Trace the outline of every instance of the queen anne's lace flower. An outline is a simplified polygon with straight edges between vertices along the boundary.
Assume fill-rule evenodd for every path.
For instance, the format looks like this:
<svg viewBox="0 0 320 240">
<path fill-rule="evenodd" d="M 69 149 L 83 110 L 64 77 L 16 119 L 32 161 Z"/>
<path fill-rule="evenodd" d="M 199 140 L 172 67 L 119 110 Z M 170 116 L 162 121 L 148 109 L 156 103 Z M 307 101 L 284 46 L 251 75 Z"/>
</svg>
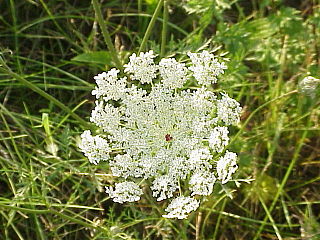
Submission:
<svg viewBox="0 0 320 240">
<path fill-rule="evenodd" d="M 189 197 L 180 196 L 172 200 L 172 201 L 169 205 L 165 210 L 169 214 L 163 215 L 163 217 L 168 218 L 174 218 L 183 219 L 187 217 L 189 213 L 196 210 L 199 206 L 199 201 L 193 198 Z"/>
<path fill-rule="evenodd" d="M 106 193 L 108 193 L 115 203 L 116 202 L 120 203 L 127 202 L 132 202 L 140 200 L 140 196 L 144 193 L 142 191 L 136 183 L 130 181 L 126 181 L 126 182 L 117 183 L 115 184 L 115 188 L 113 191 L 113 187 L 106 187 Z"/>
<path fill-rule="evenodd" d="M 232 152 L 230 152 L 227 150 L 224 156 L 220 157 L 218 161 L 217 162 L 217 170 L 218 180 L 220 180 L 222 184 L 224 184 L 228 182 L 232 178 L 232 174 L 235 173 L 238 168 L 237 161 L 237 154 Z"/>
<path fill-rule="evenodd" d="M 191 195 L 211 195 L 216 181 L 223 184 L 230 180 L 237 167 L 236 162 L 236 155 L 227 151 L 226 155 L 217 161 L 217 153 L 223 153 L 229 141 L 227 125 L 237 124 L 240 118 L 241 107 L 237 101 L 225 94 L 217 95 L 208 89 L 208 85 L 216 81 L 217 77 L 222 73 L 225 66 L 212 55 L 205 51 L 199 54 L 189 53 L 192 62 L 189 68 L 173 59 L 162 59 L 158 65 L 154 63 L 155 55 L 150 51 L 137 56 L 133 54 L 130 58 L 130 62 L 125 65 L 125 72 L 129 73 L 131 79 L 140 81 L 139 85 L 132 81 L 128 85 L 124 78 L 118 78 L 120 71 L 113 69 L 106 73 L 99 74 L 96 78 L 97 86 L 93 93 L 97 97 L 96 106 L 92 112 L 90 120 L 98 126 L 100 135 L 92 136 L 89 130 L 82 133 L 82 142 L 80 148 L 92 163 L 96 164 L 101 160 L 110 159 L 109 164 L 112 174 L 128 181 L 115 184 L 115 190 L 111 187 L 105 190 L 115 202 L 130 202 L 139 200 L 142 192 L 137 183 L 150 184 L 150 188 L 154 197 L 159 201 L 174 197 L 174 199 L 165 211 L 169 213 L 163 216 L 170 218 L 184 218 L 192 211 L 198 208 L 200 202 L 193 198 L 180 196 L 189 191 Z M 201 87 L 191 90 L 185 90 L 187 81 L 190 76 L 195 77 Z M 142 86 L 146 83 L 151 85 Z"/>
</svg>

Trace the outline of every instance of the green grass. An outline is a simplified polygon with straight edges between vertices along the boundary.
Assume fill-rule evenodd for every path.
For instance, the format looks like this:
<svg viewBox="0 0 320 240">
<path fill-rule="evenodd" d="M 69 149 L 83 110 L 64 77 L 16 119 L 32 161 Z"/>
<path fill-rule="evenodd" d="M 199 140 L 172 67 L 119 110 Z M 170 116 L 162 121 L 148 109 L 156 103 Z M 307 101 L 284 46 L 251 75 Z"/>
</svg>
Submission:
<svg viewBox="0 0 320 240">
<path fill-rule="evenodd" d="M 190 0 L 188 6 L 176 1 L 118 1 L 82 1 L 72 0 L 32 1 L 4 0 L 0 4 L 0 133 L 0 239 L 209 239 L 320 239 L 320 195 L 319 191 L 320 151 L 319 96 L 312 98 L 300 95 L 297 91 L 298 82 L 308 74 L 319 78 L 320 2 L 316 0 L 300 1 L 236 1 L 219 0 L 223 5 L 218 6 L 214 1 Z M 92 127 L 87 121 L 95 101 L 90 92 L 94 85 L 93 76 L 114 66 L 120 67 L 126 60 L 130 53 L 152 49 L 161 56 L 180 56 L 190 50 L 212 49 L 221 46 L 218 53 L 230 59 L 225 77 L 217 87 L 225 90 L 240 102 L 244 109 L 240 129 L 233 129 L 232 149 L 240 154 L 238 177 L 256 179 L 249 184 L 244 183 L 232 193 L 233 199 L 218 193 L 212 194 L 197 213 L 182 221 L 164 219 L 162 203 L 158 203 L 147 195 L 138 203 L 120 205 L 112 202 L 104 192 L 104 186 L 113 181 L 106 163 L 96 166 L 89 164 L 77 147 L 81 131 Z"/>
</svg>

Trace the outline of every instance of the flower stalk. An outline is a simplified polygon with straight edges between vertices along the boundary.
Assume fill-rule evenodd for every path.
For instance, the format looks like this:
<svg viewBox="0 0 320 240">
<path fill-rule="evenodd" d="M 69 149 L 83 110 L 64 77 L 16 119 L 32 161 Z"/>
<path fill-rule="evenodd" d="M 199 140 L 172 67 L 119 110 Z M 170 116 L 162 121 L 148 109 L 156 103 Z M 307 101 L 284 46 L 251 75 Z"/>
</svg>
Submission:
<svg viewBox="0 0 320 240">
<path fill-rule="evenodd" d="M 114 62 L 116 67 L 120 70 L 124 69 L 119 58 L 116 50 L 112 42 L 111 38 L 104 20 L 103 17 L 100 7 L 97 1 L 98 0 L 92 0 L 93 7 L 96 14 L 99 25 L 104 38 L 106 44 L 110 52 L 110 54 Z"/>
<path fill-rule="evenodd" d="M 139 49 L 138 54 L 144 50 L 146 46 L 148 40 L 151 34 L 152 30 L 157 18 L 159 15 L 161 11 L 162 5 L 163 7 L 164 0 L 160 0 L 158 3 L 158 4 L 153 15 L 147 28 L 146 32 L 142 41 Z M 93 0 L 95 1 L 97 0 Z"/>
<path fill-rule="evenodd" d="M 168 4 L 169 0 L 164 0 L 163 11 L 163 23 L 162 27 L 161 42 L 161 48 L 160 57 L 163 57 L 165 55 L 166 49 L 167 32 L 168 26 L 168 17 L 169 19 L 168 8 L 169 7 Z"/>
</svg>

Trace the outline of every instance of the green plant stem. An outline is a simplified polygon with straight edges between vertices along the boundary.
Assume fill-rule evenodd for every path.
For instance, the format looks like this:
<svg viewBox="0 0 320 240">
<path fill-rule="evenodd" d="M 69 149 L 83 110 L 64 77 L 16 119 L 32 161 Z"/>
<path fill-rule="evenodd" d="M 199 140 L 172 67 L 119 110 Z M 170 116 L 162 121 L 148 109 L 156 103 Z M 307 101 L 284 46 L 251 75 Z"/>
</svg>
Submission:
<svg viewBox="0 0 320 240">
<path fill-rule="evenodd" d="M 231 213 L 218 210 L 214 210 L 213 208 L 203 208 L 203 209 L 208 211 L 212 213 L 222 214 L 224 216 L 239 220 L 240 220 L 254 224 L 262 224 L 263 222 L 264 221 L 248 218 L 249 217 L 245 217 Z M 291 224 L 291 226 L 290 226 L 287 224 L 276 224 L 277 227 L 285 228 L 298 227 L 301 225 L 299 224 Z M 272 224 L 267 222 L 265 222 L 266 225 L 271 226 L 272 226 Z"/>
<path fill-rule="evenodd" d="M 111 16 L 110 17 L 110 18 L 121 17 L 139 17 L 152 18 L 152 15 L 151 15 L 144 13 L 116 13 Z M 173 23 L 168 21 L 168 26 L 175 30 L 176 30 L 183 35 L 187 37 L 190 34 L 182 28 L 177 25 L 178 24 L 173 24 Z M 159 17 L 155 20 L 163 23 L 163 19 Z"/>
<path fill-rule="evenodd" d="M 1 71 L 9 75 L 13 78 L 17 80 L 32 90 L 40 95 L 53 103 L 60 108 L 65 111 L 69 114 L 76 120 L 80 122 L 84 127 L 88 128 L 92 128 L 92 126 L 87 122 L 71 110 L 64 104 L 49 94 L 42 90 L 38 87 L 16 73 L 11 70 L 6 64 L 1 56 L 0 57 L 0 71 Z"/>
<path fill-rule="evenodd" d="M 24 167 L 27 167 L 27 163 L 25 162 L 25 158 L 23 158 L 20 152 L 20 149 L 16 143 L 14 138 L 13 137 L 12 132 L 4 116 L 1 111 L 0 115 L 4 124 L 4 128 L 5 126 L 7 131 L 8 131 L 10 139 L 12 143 L 14 149 L 17 155 Z"/>
<path fill-rule="evenodd" d="M 140 30 L 142 26 L 142 23 L 140 15 L 142 12 L 142 0 L 138 0 L 138 16 L 139 14 L 138 21 L 138 29 Z"/>
<path fill-rule="evenodd" d="M 200 235 L 200 231 L 202 218 L 202 211 L 201 213 L 200 208 L 197 212 L 196 221 L 196 240 L 200 240 L 201 239 Z"/>
<path fill-rule="evenodd" d="M 18 40 L 17 23 L 17 12 L 16 14 L 17 7 L 14 1 L 15 0 L 10 0 L 10 9 L 12 17 L 13 24 L 12 29 L 14 33 L 14 42 L 15 54 L 18 55 L 19 55 L 19 47 Z M 19 72 L 21 73 L 22 72 L 22 68 L 20 60 L 17 57 L 16 59 L 17 67 Z"/>
<path fill-rule="evenodd" d="M 163 11 L 163 22 L 162 33 L 161 44 L 161 48 L 160 57 L 163 57 L 165 55 L 166 47 L 167 30 L 168 28 L 168 16 L 169 18 L 168 9 L 168 4 L 169 0 L 164 0 Z"/>
<path fill-rule="evenodd" d="M 260 195 L 259 194 L 259 199 L 266 213 L 266 215 L 269 219 L 272 225 L 277 236 L 279 240 L 282 240 L 282 238 L 280 234 L 279 230 L 276 225 L 274 219 L 273 219 L 271 214 L 268 209 L 264 201 Z"/>
<path fill-rule="evenodd" d="M 268 210 L 270 214 L 270 216 L 273 210 L 288 179 L 299 156 L 299 154 L 306 138 L 307 136 L 308 131 L 306 129 L 302 134 L 301 139 L 300 137 L 298 145 L 296 148 L 291 161 L 283 178 L 271 205 Z M 268 218 L 268 216 L 267 214 L 264 218 L 264 219 L 254 238 L 254 240 L 257 240 L 265 225 Z M 310 122 L 310 117 L 308 122 L 308 126 Z"/>
<path fill-rule="evenodd" d="M 112 42 L 111 38 L 104 20 L 102 14 L 100 7 L 97 1 L 98 0 L 92 0 L 93 5 L 95 13 L 96 13 L 97 19 L 101 30 L 106 44 L 110 52 L 112 58 L 117 68 L 121 70 L 123 69 L 123 67 L 119 58 L 116 50 Z"/>
<path fill-rule="evenodd" d="M 221 212 L 223 212 L 225 208 L 227 200 L 226 198 L 225 198 L 222 203 L 221 209 L 219 213 L 217 221 L 216 221 L 214 233 L 212 239 L 215 240 L 217 236 L 219 229 L 220 224 L 222 216 Z"/>
<path fill-rule="evenodd" d="M 97 226 L 96 226 L 91 222 L 85 222 L 76 218 L 65 214 L 60 212 L 53 209 L 42 209 L 44 210 L 25 208 L 19 207 L 3 204 L 0 203 L 0 208 L 13 210 L 18 211 L 25 213 L 34 214 L 53 214 L 58 216 L 62 218 L 86 227 L 96 229 L 102 231 L 106 233 L 109 233 L 109 231 L 105 228 Z"/>
<path fill-rule="evenodd" d="M 15 233 L 16 233 L 20 240 L 24 240 L 24 238 L 16 226 L 11 222 L 9 222 L 9 216 L 8 216 L 2 211 L 0 211 L 0 212 L 2 215 L 7 221 L 8 226 L 11 226 Z M 9 239 L 8 234 L 8 233 L 7 229 L 3 230 L 5 231 L 5 236 L 7 236 L 3 239 Z"/>
<path fill-rule="evenodd" d="M 160 14 L 161 8 L 163 5 L 164 0 L 160 0 L 158 3 L 158 4 L 152 17 L 148 26 L 145 34 L 139 49 L 138 53 L 139 53 L 144 50 L 147 42 L 151 33 L 153 27 L 156 21 L 159 14 Z M 92 0 L 95 1 L 97 0 Z"/>
</svg>

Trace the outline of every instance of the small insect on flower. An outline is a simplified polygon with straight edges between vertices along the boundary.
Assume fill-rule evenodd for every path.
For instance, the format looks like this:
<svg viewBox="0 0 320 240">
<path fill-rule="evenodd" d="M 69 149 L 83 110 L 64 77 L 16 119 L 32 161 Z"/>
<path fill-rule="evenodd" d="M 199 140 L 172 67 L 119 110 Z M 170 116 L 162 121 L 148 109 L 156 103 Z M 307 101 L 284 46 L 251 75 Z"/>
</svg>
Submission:
<svg viewBox="0 0 320 240">
<path fill-rule="evenodd" d="M 81 135 L 82 139 L 81 150 L 92 164 L 96 164 L 104 160 L 108 160 L 111 171 L 115 179 L 115 185 L 106 187 L 106 192 L 114 201 L 119 203 L 139 201 L 143 194 L 143 190 L 148 184 L 153 195 L 158 201 L 171 200 L 162 217 L 184 219 L 193 211 L 197 209 L 201 201 L 201 196 L 209 196 L 213 191 L 215 184 L 225 184 L 231 180 L 233 174 L 237 169 L 237 154 L 226 151 L 229 141 L 228 125 L 237 125 L 240 119 L 241 109 L 240 104 L 225 93 L 216 94 L 211 90 L 211 86 L 223 74 L 226 67 L 216 56 L 207 51 L 200 53 L 188 53 L 190 60 L 186 63 L 179 63 L 175 58 L 160 59 L 158 64 L 154 61 L 157 55 L 150 51 L 139 55 L 133 54 L 129 59 L 129 63 L 125 64 L 123 73 L 116 69 L 112 69 L 95 77 L 97 85 L 92 94 L 96 96 L 96 106 L 92 112 L 90 119 L 99 129 L 94 137 L 90 131 L 86 131 Z M 191 91 L 185 83 L 196 82 L 196 89 Z M 137 80 L 128 83 L 126 79 Z M 222 153 L 224 157 L 217 158 Z"/>
</svg>

